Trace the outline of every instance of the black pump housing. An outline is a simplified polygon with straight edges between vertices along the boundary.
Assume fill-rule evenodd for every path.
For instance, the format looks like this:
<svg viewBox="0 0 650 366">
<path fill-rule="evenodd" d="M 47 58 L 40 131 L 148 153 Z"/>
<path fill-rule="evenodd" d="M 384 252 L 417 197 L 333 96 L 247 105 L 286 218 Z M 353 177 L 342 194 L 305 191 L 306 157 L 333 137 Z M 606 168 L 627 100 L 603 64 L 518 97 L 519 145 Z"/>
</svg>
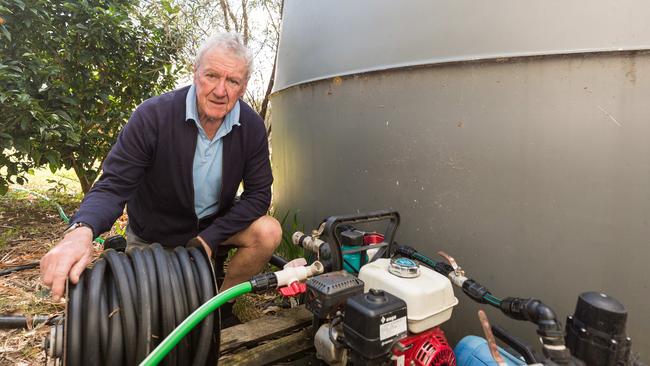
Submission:
<svg viewBox="0 0 650 366">
<path fill-rule="evenodd" d="M 318 319 L 329 319 L 333 318 L 338 310 L 343 310 L 346 300 L 351 296 L 363 293 L 364 284 L 362 280 L 345 271 L 339 271 L 327 273 L 308 279 L 306 283 L 307 291 L 305 300 L 306 308 L 314 314 Z"/>
<path fill-rule="evenodd" d="M 406 304 L 402 299 L 382 290 L 371 289 L 368 293 L 356 295 L 348 299 L 345 306 L 345 313 L 343 323 L 343 329 L 346 342 L 353 352 L 353 358 L 363 359 L 363 364 L 371 364 L 373 360 L 383 357 L 389 353 L 395 342 L 407 335 L 407 311 Z"/>
<path fill-rule="evenodd" d="M 588 365 L 599 366 L 609 366 L 628 365 L 630 361 L 631 347 L 631 339 L 627 336 L 625 331 L 627 316 L 627 310 L 618 300 L 598 292 L 585 292 L 578 297 L 574 315 L 567 318 L 565 341 L 573 356 L 583 361 Z"/>
</svg>

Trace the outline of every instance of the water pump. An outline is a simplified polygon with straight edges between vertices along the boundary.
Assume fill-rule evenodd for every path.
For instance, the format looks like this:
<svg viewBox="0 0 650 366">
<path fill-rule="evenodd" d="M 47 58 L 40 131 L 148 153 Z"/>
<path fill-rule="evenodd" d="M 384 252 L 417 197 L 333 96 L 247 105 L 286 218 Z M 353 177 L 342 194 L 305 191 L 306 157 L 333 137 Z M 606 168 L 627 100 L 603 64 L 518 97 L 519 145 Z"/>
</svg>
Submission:
<svg viewBox="0 0 650 366">
<path fill-rule="evenodd" d="M 328 217 L 311 236 L 299 232 L 294 234 L 294 243 L 314 252 L 333 271 L 307 280 L 306 306 L 314 315 L 314 344 L 319 358 L 331 365 L 386 365 L 390 364 L 428 366 L 455 365 L 454 354 L 442 331 L 438 326 L 450 318 L 453 308 L 459 301 L 454 297 L 451 280 L 410 259 L 400 257 L 390 258 L 395 246 L 393 240 L 399 221 L 399 215 L 393 211 L 380 211 L 367 214 Z M 353 225 L 381 222 L 388 222 L 385 233 L 361 230 Z"/>
</svg>

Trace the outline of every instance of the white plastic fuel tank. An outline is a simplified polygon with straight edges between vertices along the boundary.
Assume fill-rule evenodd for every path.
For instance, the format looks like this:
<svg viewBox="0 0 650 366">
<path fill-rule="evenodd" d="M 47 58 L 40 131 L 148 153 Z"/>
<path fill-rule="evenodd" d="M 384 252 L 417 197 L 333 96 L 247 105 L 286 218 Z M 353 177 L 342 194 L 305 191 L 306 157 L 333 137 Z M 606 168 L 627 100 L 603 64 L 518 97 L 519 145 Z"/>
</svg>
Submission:
<svg viewBox="0 0 650 366">
<path fill-rule="evenodd" d="M 396 258 L 390 259 L 382 258 L 361 267 L 358 277 L 364 282 L 364 292 L 368 292 L 371 288 L 384 290 L 404 300 L 407 305 L 407 318 L 408 330 L 413 333 L 418 333 L 436 326 L 450 319 L 453 308 L 459 301 L 454 295 L 451 282 L 448 278 L 407 258 Z"/>
</svg>

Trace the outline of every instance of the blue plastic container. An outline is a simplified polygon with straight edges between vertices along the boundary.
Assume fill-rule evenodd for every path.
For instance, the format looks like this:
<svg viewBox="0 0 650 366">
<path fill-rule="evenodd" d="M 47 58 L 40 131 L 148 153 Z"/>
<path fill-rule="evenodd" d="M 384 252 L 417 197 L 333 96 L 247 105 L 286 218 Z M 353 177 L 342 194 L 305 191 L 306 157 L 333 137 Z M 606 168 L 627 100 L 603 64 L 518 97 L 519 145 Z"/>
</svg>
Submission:
<svg viewBox="0 0 650 366">
<path fill-rule="evenodd" d="M 457 366 L 498 366 L 491 355 L 487 341 L 484 338 L 476 336 L 466 336 L 458 343 L 454 349 L 454 353 L 457 361 Z M 507 352 L 499 347 L 498 350 L 501 355 L 508 366 L 512 366 L 527 365 L 524 361 Z"/>
<path fill-rule="evenodd" d="M 366 252 L 359 252 L 355 253 L 347 254 L 343 255 L 344 260 L 343 265 L 344 270 L 350 273 L 356 274 L 360 271 L 362 255 L 366 257 Z M 350 250 L 360 248 L 357 246 L 341 246 L 342 251 Z M 367 256 L 366 261 L 367 263 Z"/>
</svg>

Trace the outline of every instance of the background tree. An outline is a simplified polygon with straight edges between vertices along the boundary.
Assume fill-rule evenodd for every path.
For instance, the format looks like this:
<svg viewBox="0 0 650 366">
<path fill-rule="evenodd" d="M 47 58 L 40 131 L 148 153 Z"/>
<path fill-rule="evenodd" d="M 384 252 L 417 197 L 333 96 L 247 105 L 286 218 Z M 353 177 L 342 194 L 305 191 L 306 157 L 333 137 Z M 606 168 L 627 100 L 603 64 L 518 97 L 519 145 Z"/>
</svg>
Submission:
<svg viewBox="0 0 650 366">
<path fill-rule="evenodd" d="M 84 192 L 88 191 L 98 174 L 100 165 L 121 129 L 136 106 L 148 97 L 173 89 L 182 63 L 181 51 L 185 43 L 178 19 L 178 9 L 164 0 L 154 13 L 134 0 L 0 0 L 0 182 L 0 193 L 6 192 L 8 183 L 16 182 L 22 184 L 27 170 L 47 164 L 53 172 L 62 167 L 74 169 Z"/>
</svg>

